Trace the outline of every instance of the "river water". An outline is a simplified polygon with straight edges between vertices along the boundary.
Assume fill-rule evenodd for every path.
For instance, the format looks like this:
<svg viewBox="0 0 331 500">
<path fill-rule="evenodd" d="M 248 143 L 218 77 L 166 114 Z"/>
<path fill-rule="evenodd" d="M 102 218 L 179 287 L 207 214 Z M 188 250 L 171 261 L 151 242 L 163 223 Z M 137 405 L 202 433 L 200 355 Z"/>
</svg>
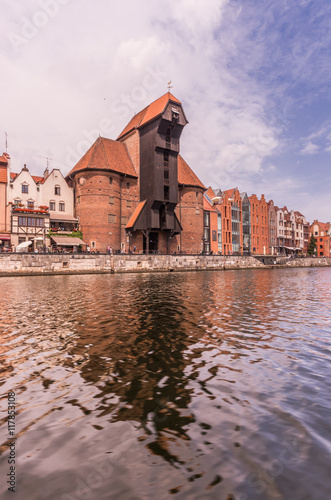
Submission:
<svg viewBox="0 0 331 500">
<path fill-rule="evenodd" d="M 8 434 L 6 417 L 8 392 L 14 391 L 17 405 L 16 426 L 16 495 L 9 492 L 1 498 L 68 500 L 111 499 L 130 500 L 149 499 L 246 500 L 273 499 L 310 500 L 331 498 L 331 381 L 330 350 L 331 344 L 331 269 L 254 270 L 116 275 L 96 275 L 0 278 L 1 382 L 1 489 L 6 491 L 5 477 L 8 472 Z"/>
</svg>

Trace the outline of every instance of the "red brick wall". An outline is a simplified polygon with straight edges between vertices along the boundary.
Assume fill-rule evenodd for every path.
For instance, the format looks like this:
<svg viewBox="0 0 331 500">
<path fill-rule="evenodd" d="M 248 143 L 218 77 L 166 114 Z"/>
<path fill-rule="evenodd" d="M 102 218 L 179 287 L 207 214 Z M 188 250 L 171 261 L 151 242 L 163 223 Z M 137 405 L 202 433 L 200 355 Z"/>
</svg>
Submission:
<svg viewBox="0 0 331 500">
<path fill-rule="evenodd" d="M 179 202 L 176 208 L 176 214 L 183 228 L 182 234 L 171 240 L 171 250 L 177 251 L 177 245 L 179 245 L 183 253 L 200 253 L 202 249 L 203 225 L 203 191 L 201 188 L 191 187 L 182 187 L 179 191 Z"/>
<path fill-rule="evenodd" d="M 263 194 L 260 201 L 257 196 L 254 194 L 249 197 L 251 204 L 251 237 L 252 253 L 259 254 L 269 253 L 269 231 L 268 210 L 268 206 Z"/>
<path fill-rule="evenodd" d="M 83 234 L 83 240 L 92 248 L 92 241 L 95 241 L 95 249 L 102 252 L 107 250 L 108 246 L 115 250 L 119 250 L 123 247 L 128 250 L 127 236 L 125 232 L 125 226 L 128 220 L 138 203 L 138 194 L 137 179 L 127 178 L 115 173 L 102 171 L 90 170 L 92 171 L 80 172 L 75 177 L 75 213 L 79 220 L 80 228 Z M 115 215 L 115 223 L 108 222 L 108 215 Z M 110 203 L 109 197 L 113 197 L 113 203 Z M 127 206 L 127 201 L 131 202 L 131 206 Z M 126 188 L 128 182 L 130 187 Z M 112 177 L 112 183 L 109 182 Z M 120 221 L 121 217 L 125 218 Z"/>
<path fill-rule="evenodd" d="M 139 178 L 140 172 L 140 145 L 139 132 L 138 130 L 134 130 L 127 138 L 121 140 L 122 143 L 123 141 L 126 145 L 133 164 L 135 170 Z"/>
</svg>

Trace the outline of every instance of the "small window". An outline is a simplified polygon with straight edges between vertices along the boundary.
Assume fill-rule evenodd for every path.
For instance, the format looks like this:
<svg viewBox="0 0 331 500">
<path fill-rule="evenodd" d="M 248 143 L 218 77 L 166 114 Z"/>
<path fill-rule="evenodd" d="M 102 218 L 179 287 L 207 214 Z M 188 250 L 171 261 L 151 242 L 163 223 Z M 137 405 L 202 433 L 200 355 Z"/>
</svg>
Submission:
<svg viewBox="0 0 331 500">
<path fill-rule="evenodd" d="M 127 189 L 130 189 L 130 184 L 129 181 L 126 185 Z"/>
<path fill-rule="evenodd" d="M 15 208 L 19 208 L 21 205 L 21 200 L 19 199 L 15 199 L 14 202 L 14 206 Z"/>
<path fill-rule="evenodd" d="M 197 215 L 201 214 L 200 213 L 199 208 L 196 208 L 195 213 Z"/>
<path fill-rule="evenodd" d="M 55 211 L 55 203 L 54 201 L 50 201 L 49 204 L 49 210 L 51 211 Z"/>
<path fill-rule="evenodd" d="M 77 196 L 76 201 L 78 205 L 80 202 L 80 196 Z"/>
<path fill-rule="evenodd" d="M 35 219 L 31 217 L 32 218 L 28 217 L 27 220 L 28 224 L 26 224 L 30 227 L 35 227 Z"/>
<path fill-rule="evenodd" d="M 164 186 L 164 200 L 167 200 L 165 201 L 169 200 L 169 186 Z"/>
<path fill-rule="evenodd" d="M 54 190 L 55 195 L 59 195 L 61 194 L 61 190 L 60 186 L 55 186 L 55 192 Z"/>
<path fill-rule="evenodd" d="M 164 152 L 163 156 L 164 166 L 167 167 L 168 167 L 169 163 L 169 154 L 168 152 Z"/>
<path fill-rule="evenodd" d="M 109 214 L 108 217 L 108 222 L 111 223 L 115 223 L 116 219 L 115 215 L 113 214 Z"/>
<path fill-rule="evenodd" d="M 28 193 L 28 185 L 26 184 L 22 184 L 22 193 Z"/>
<path fill-rule="evenodd" d="M 30 209 L 34 209 L 34 201 L 28 201 L 27 203 L 27 207 Z"/>
<path fill-rule="evenodd" d="M 18 220 L 18 225 L 21 226 L 26 226 L 27 224 L 27 222 L 26 217 L 19 217 Z M 24 240 L 25 242 L 25 239 Z"/>
<path fill-rule="evenodd" d="M 95 241 L 91 241 L 91 248 L 94 249 L 96 248 L 96 242 Z"/>
<path fill-rule="evenodd" d="M 109 204 L 114 204 L 114 197 L 113 196 L 109 196 Z"/>
<path fill-rule="evenodd" d="M 109 183 L 112 184 L 113 183 L 113 179 L 111 176 L 109 179 Z"/>
<path fill-rule="evenodd" d="M 65 204 L 64 202 L 60 202 L 59 205 L 59 211 L 63 211 L 64 213 L 65 209 Z"/>
<path fill-rule="evenodd" d="M 127 223 L 127 217 L 123 216 L 121 218 L 121 224 L 124 225 Z"/>
<path fill-rule="evenodd" d="M 127 200 L 126 205 L 128 206 L 126 207 L 131 207 L 132 203 L 131 200 Z"/>
<path fill-rule="evenodd" d="M 169 180 L 169 170 L 165 169 L 164 172 L 164 180 Z"/>
</svg>

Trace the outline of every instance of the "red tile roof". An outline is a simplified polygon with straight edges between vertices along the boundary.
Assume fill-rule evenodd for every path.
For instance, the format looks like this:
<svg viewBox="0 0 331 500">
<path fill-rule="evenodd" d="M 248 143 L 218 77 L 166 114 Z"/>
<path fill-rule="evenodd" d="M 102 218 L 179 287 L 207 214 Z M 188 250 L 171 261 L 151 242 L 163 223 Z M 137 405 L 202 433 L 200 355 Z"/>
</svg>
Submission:
<svg viewBox="0 0 331 500">
<path fill-rule="evenodd" d="M 148 200 L 144 200 L 139 203 L 131 216 L 126 226 L 126 229 L 130 229 L 133 228 L 144 208 L 147 201 Z"/>
<path fill-rule="evenodd" d="M 182 185 L 186 185 L 191 186 L 202 188 L 204 190 L 206 190 L 206 188 L 201 182 L 188 165 L 183 158 L 179 154 L 178 159 L 178 183 Z"/>
<path fill-rule="evenodd" d="M 31 175 L 33 176 L 31 176 L 37 185 L 37 183 L 42 183 L 43 180 L 44 182 L 44 177 L 38 176 Z M 16 178 L 19 174 L 17 173 L 11 172 L 10 175 L 11 180 L 15 180 Z"/>
<path fill-rule="evenodd" d="M 5 155 L 5 154 L 2 156 L 0 156 L 0 163 L 3 163 L 7 165 L 8 164 L 8 160 Z"/>
<path fill-rule="evenodd" d="M 32 176 L 32 177 L 35 181 L 37 183 L 42 182 L 44 179 L 44 177 L 40 176 Z"/>
<path fill-rule="evenodd" d="M 5 166 L 0 166 L 0 183 L 7 183 L 7 167 Z"/>
<path fill-rule="evenodd" d="M 228 193 L 227 194 L 231 199 L 233 196 L 236 188 L 231 188 L 233 189 L 229 189 L 222 192 L 224 193 Z"/>
<path fill-rule="evenodd" d="M 123 143 L 101 137 L 100 136 L 75 166 L 67 176 L 67 177 L 80 171 L 87 169 L 110 170 L 133 177 L 137 177 L 137 176 L 127 149 L 126 145 Z"/>
<path fill-rule="evenodd" d="M 181 102 L 168 91 L 167 93 L 149 105 L 141 111 L 134 116 L 118 137 L 117 140 L 123 137 L 134 129 L 139 128 L 157 117 L 163 113 L 169 101 L 171 101 L 181 105 Z"/>
</svg>

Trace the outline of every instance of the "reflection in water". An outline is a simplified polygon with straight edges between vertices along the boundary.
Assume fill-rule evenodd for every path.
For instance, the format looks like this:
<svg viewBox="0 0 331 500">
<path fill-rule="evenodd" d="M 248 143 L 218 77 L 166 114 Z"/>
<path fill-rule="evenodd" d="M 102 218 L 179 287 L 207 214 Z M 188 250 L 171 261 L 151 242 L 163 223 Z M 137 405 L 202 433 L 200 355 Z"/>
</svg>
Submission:
<svg viewBox="0 0 331 500">
<path fill-rule="evenodd" d="M 329 269 L 298 270 L 292 269 L 158 274 L 0 278 L 1 368 L 2 408 L 6 407 L 6 393 L 14 389 L 18 400 L 19 483 L 30 498 L 101 498 L 141 499 L 150 498 L 244 499 L 327 498 L 330 485 L 327 463 L 330 458 L 329 393 L 331 273 Z M 5 436 L 1 442 L 1 472 L 6 471 L 7 449 Z M 6 423 L 3 413 L 1 425 L 6 437 Z"/>
</svg>

